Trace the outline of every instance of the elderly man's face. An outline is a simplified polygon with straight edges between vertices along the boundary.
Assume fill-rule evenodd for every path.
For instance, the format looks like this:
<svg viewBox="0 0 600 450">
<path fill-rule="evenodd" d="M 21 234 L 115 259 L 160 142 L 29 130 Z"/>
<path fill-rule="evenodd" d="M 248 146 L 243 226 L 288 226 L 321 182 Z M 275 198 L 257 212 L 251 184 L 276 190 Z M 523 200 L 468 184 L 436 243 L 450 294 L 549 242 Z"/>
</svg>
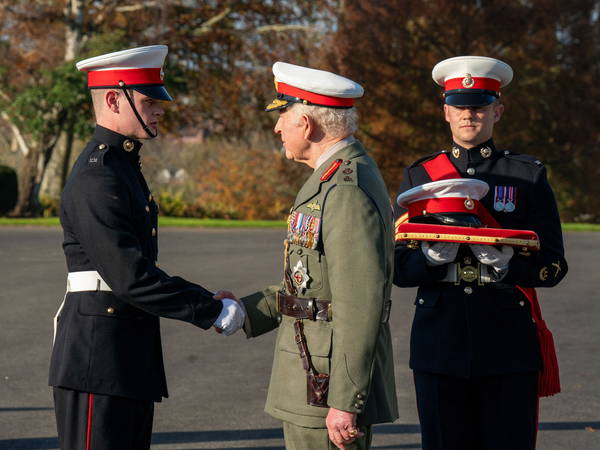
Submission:
<svg viewBox="0 0 600 450">
<path fill-rule="evenodd" d="M 309 153 L 310 143 L 306 137 L 307 127 L 306 120 L 303 116 L 299 117 L 293 110 L 293 106 L 279 110 L 279 118 L 274 128 L 274 132 L 280 135 L 285 152 L 286 158 L 305 163 L 309 160 Z"/>
<path fill-rule="evenodd" d="M 459 107 L 448 105 L 444 105 L 445 119 L 450 125 L 451 131 L 453 136 L 454 142 L 466 148 L 473 147 L 490 139 L 492 136 L 494 124 L 500 119 L 504 108 L 502 104 L 493 103 L 482 107 Z"/>
</svg>

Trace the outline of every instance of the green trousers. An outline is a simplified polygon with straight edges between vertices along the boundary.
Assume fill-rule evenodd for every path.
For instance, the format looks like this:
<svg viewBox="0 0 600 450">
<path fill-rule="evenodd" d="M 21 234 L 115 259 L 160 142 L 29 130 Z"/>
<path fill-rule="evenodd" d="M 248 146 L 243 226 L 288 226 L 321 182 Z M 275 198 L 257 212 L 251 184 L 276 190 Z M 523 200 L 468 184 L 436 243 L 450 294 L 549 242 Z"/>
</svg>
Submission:
<svg viewBox="0 0 600 450">
<path fill-rule="evenodd" d="M 283 430 L 286 450 L 339 450 L 329 439 L 328 433 L 326 428 L 308 428 L 295 425 L 288 422 L 283 422 Z M 364 435 L 363 437 L 356 439 L 353 443 L 345 445 L 346 450 L 367 450 L 371 448 L 372 434 L 371 426 L 360 426 L 359 429 Z"/>
</svg>

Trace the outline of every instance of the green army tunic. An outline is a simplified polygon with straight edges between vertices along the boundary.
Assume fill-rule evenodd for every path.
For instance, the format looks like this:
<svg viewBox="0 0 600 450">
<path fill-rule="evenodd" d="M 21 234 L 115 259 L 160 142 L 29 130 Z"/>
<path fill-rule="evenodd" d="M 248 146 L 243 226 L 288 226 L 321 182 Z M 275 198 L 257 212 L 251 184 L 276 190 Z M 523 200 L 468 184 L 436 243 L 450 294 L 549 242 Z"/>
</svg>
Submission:
<svg viewBox="0 0 600 450">
<path fill-rule="evenodd" d="M 306 339 L 313 364 L 318 372 L 331 374 L 327 406 L 358 414 L 358 425 L 367 425 L 393 421 L 398 417 L 391 338 L 388 322 L 393 266 L 393 218 L 387 190 L 375 162 L 368 156 L 360 143 L 356 141 L 335 153 L 313 173 L 298 193 L 288 221 L 288 244 L 287 255 L 298 297 L 331 300 L 332 321 L 303 320 Z M 294 318 L 278 314 L 275 293 L 284 286 L 280 284 L 242 298 L 247 311 L 245 330 L 248 337 L 255 337 L 279 327 L 265 411 L 274 417 L 303 427 L 324 428 L 328 408 L 307 405 L 307 382 L 295 337 Z"/>
</svg>

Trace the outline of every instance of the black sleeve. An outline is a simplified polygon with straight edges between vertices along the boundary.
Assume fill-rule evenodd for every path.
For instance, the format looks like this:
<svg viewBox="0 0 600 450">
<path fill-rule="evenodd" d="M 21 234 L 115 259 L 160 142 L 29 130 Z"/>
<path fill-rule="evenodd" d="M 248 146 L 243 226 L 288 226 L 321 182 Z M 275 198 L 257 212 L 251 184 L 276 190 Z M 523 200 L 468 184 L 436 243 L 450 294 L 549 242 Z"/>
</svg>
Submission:
<svg viewBox="0 0 600 450">
<path fill-rule="evenodd" d="M 540 241 L 540 251 L 528 254 L 516 253 L 511 260 L 508 273 L 502 282 L 529 287 L 552 287 L 559 283 L 569 270 L 564 255 L 564 250 L 561 225 L 554 194 L 547 180 L 545 167 L 540 167 L 534 179 L 533 187 L 529 195 L 528 201 L 529 207 L 527 218 L 529 223 L 529 228 L 537 233 Z"/>
<path fill-rule="evenodd" d="M 408 248 L 404 242 L 397 241 L 395 247 L 394 274 L 394 285 L 401 287 L 413 287 L 442 279 L 447 274 L 447 265 L 435 266 L 429 266 L 420 246 L 416 248 Z M 403 181 L 398 191 L 398 195 L 414 187 L 410 175 L 409 169 L 405 169 L 404 174 Z M 396 222 L 407 210 L 398 206 L 394 198 L 394 211 Z"/>
<path fill-rule="evenodd" d="M 179 277 L 172 277 L 156 267 L 153 261 L 143 255 L 142 248 L 135 228 L 131 201 L 128 187 L 111 166 L 85 169 L 77 185 L 77 190 L 71 190 L 68 196 L 63 198 L 63 207 L 69 224 L 94 267 L 111 288 L 114 294 L 122 300 L 153 315 L 186 321 L 205 329 L 210 328 L 222 310 L 222 302 L 212 300 L 212 293 L 196 284 L 187 281 Z"/>
</svg>

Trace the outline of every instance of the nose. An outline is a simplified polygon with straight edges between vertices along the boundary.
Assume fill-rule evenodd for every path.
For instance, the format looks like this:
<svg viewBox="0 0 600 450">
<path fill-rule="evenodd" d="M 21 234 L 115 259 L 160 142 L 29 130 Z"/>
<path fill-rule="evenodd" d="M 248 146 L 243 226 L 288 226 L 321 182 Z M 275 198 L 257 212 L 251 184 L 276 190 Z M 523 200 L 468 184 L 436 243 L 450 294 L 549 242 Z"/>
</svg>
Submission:
<svg viewBox="0 0 600 450">
<path fill-rule="evenodd" d="M 157 116 L 162 117 L 164 114 L 164 110 L 161 106 L 157 105 L 156 104 L 156 109 L 154 113 Z"/>
<path fill-rule="evenodd" d="M 274 133 L 277 134 L 281 134 L 281 128 L 280 121 L 281 123 L 281 118 L 279 117 L 274 127 Z"/>
<path fill-rule="evenodd" d="M 465 107 L 467 108 L 463 108 L 460 115 L 461 119 L 470 119 L 474 117 L 475 115 L 475 111 L 473 108 Z"/>
</svg>

